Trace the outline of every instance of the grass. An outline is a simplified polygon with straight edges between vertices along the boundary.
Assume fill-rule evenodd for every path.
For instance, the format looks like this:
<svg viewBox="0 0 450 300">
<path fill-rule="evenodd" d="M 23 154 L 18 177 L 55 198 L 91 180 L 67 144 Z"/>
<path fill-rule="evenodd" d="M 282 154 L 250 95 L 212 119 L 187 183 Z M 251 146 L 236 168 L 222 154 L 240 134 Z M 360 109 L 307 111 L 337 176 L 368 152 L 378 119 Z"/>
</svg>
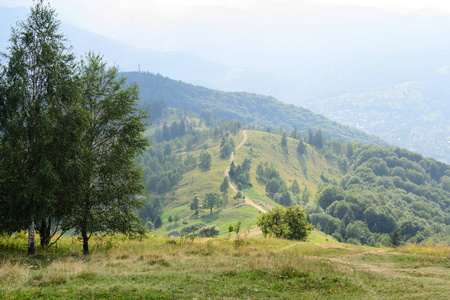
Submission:
<svg viewBox="0 0 450 300">
<path fill-rule="evenodd" d="M 207 193 L 214 192 L 219 192 L 219 187 L 222 182 L 225 170 L 230 164 L 229 159 L 219 159 L 220 139 L 211 139 L 205 142 L 210 146 L 207 150 L 212 156 L 212 162 L 211 169 L 207 171 L 196 169 L 190 171 L 185 174 L 177 187 L 171 192 L 156 196 L 163 199 L 164 213 L 162 217 L 163 227 L 155 231 L 155 235 L 166 236 L 170 231 L 179 229 L 188 224 L 203 222 L 208 225 L 217 225 L 220 229 L 221 235 L 227 234 L 227 228 L 229 224 L 235 224 L 239 219 L 244 219 L 244 226 L 256 227 L 256 218 L 259 214 L 256 209 L 247 206 L 244 213 L 243 207 L 231 208 L 239 202 L 233 198 L 234 194 L 230 189 L 227 194 L 228 204 L 220 210 L 228 209 L 231 211 L 215 212 L 211 216 L 208 209 L 200 209 L 199 213 L 201 217 L 197 218 L 190 209 L 190 203 L 196 194 L 202 200 Z M 288 138 L 288 152 L 282 150 L 280 144 L 281 136 L 262 132 L 247 130 L 248 140 L 235 154 L 235 164 L 241 164 L 247 156 L 252 159 L 251 177 L 252 187 L 245 187 L 243 193 L 255 202 L 269 203 L 269 207 L 279 205 L 266 196 L 264 183 L 256 181 L 256 169 L 259 163 L 273 163 L 275 167 L 280 173 L 281 177 L 286 180 L 289 187 L 296 178 L 302 188 L 307 187 L 312 194 L 310 200 L 312 201 L 321 181 L 320 177 L 322 170 L 326 170 L 327 177 L 334 179 L 332 174 L 337 174 L 337 166 L 331 164 L 311 146 L 307 145 L 307 153 L 308 159 L 298 159 L 296 155 L 297 140 Z M 184 156 L 189 153 L 197 158 L 204 149 L 201 146 L 193 149 L 179 149 L 179 154 Z M 178 224 L 169 224 L 168 217 L 178 214 L 179 220 Z M 242 141 L 243 135 L 242 131 L 232 137 L 237 145 Z M 306 165 L 307 172 L 305 176 L 302 164 Z M 267 209 L 268 205 L 261 205 Z"/>
<path fill-rule="evenodd" d="M 63 238 L 57 247 L 45 251 L 39 250 L 37 256 L 27 257 L 23 248 L 18 246 L 26 243 L 26 236 L 16 238 L 16 243 L 11 245 L 11 239 L 1 238 L 0 243 L 0 299 L 7 299 L 161 299 L 217 299 L 221 298 L 238 299 L 265 299 L 269 298 L 286 299 L 394 299 L 398 298 L 421 299 L 445 299 L 450 291 L 450 269 L 447 264 L 449 257 L 449 248 L 411 246 L 395 249 L 380 249 L 333 243 L 328 244 L 257 237 L 247 237 L 239 248 L 235 246 L 234 237 L 188 240 L 151 237 L 140 240 L 130 240 L 122 236 L 103 238 L 110 241 L 102 243 L 90 256 L 83 256 L 73 250 L 75 245 L 81 251 L 81 243 L 74 244 L 71 238 Z"/>
</svg>

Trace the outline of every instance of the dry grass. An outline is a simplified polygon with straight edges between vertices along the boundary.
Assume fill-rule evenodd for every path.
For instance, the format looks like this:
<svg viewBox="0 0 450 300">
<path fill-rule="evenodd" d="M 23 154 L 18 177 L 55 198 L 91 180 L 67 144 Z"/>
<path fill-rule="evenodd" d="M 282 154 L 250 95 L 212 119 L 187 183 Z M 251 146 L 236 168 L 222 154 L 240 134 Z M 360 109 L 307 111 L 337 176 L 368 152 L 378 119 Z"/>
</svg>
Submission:
<svg viewBox="0 0 450 300">
<path fill-rule="evenodd" d="M 142 240 L 130 240 L 119 236 L 114 238 L 104 238 L 98 242 L 107 246 L 98 248 L 89 256 L 83 256 L 73 251 L 73 241 L 67 238 L 62 240 L 57 253 L 51 251 L 41 252 L 37 257 L 26 257 L 20 249 L 0 261 L 0 299 L 21 299 L 25 298 L 108 299 L 220 298 L 239 299 L 262 299 L 267 298 L 290 299 L 296 298 L 327 299 L 360 299 L 421 298 L 444 299 L 450 292 L 449 278 L 450 270 L 444 263 L 448 258 L 448 248 L 429 245 L 425 247 L 412 246 L 396 249 L 380 249 L 328 243 L 300 242 L 256 237 L 246 238 L 241 246 L 237 247 L 232 238 L 186 240 L 150 237 Z M 318 236 L 313 239 L 321 242 L 325 237 Z"/>
</svg>

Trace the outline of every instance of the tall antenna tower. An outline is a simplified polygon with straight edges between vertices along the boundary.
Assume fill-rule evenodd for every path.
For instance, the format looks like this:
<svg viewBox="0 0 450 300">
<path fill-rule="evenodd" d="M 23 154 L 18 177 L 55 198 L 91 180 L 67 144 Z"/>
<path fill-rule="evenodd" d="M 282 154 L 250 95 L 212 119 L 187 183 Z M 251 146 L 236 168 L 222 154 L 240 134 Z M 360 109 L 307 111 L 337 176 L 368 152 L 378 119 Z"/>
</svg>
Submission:
<svg viewBox="0 0 450 300">
<path fill-rule="evenodd" d="M 140 62 L 138 65 L 138 72 L 141 73 L 141 71 Z"/>
</svg>

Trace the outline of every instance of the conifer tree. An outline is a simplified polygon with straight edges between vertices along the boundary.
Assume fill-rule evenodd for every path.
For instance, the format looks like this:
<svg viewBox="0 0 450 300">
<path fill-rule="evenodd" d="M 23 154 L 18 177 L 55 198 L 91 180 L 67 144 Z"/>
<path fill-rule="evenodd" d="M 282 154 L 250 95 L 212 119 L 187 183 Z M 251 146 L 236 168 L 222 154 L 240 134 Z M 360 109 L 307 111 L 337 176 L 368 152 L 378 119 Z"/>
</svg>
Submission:
<svg viewBox="0 0 450 300">
<path fill-rule="evenodd" d="M 225 176 L 220 186 L 220 191 L 222 194 L 226 194 L 228 191 L 229 185 L 229 181 L 227 176 Z"/>
</svg>

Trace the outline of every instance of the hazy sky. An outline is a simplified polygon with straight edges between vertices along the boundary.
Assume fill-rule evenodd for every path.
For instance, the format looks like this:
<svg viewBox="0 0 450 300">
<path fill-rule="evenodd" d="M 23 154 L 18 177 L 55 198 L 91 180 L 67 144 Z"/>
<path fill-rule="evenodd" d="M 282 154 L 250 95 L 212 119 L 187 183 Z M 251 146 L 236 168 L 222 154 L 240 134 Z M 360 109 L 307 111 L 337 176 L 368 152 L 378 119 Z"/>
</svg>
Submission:
<svg viewBox="0 0 450 300">
<path fill-rule="evenodd" d="M 450 14 L 450 1 L 446 0 L 308 0 L 224 0 L 69 0 L 52 0 L 51 5 L 55 7 L 63 20 L 82 28 L 103 33 L 113 34 L 114 30 L 110 27 L 135 26 L 144 26 L 149 28 L 161 26 L 166 26 L 189 19 L 205 20 L 209 7 L 216 6 L 227 8 L 237 8 L 247 10 L 261 10 L 291 13 L 299 13 L 332 5 L 346 5 L 369 6 L 381 8 L 391 11 L 400 12 L 413 12 L 428 15 L 439 14 Z M 0 5 L 7 6 L 24 6 L 28 7 L 32 5 L 32 0 L 0 0 Z M 104 27 L 107 23 L 111 31 Z"/>
<path fill-rule="evenodd" d="M 190 41 L 198 45 L 199 41 L 194 41 L 189 34 L 197 31 L 205 40 L 212 31 L 221 33 L 238 35 L 243 31 L 260 34 L 273 29 L 288 33 L 293 26 L 300 28 L 299 24 L 302 20 L 310 18 L 305 26 L 309 31 L 310 22 L 327 22 L 332 15 L 325 16 L 322 20 L 312 20 L 309 12 L 329 8 L 334 5 L 346 5 L 369 6 L 385 9 L 391 12 L 411 12 L 429 15 L 450 14 L 450 1 L 446 0 L 284 0 L 134 0 L 52 0 L 51 4 L 56 10 L 63 21 L 81 28 L 110 37 L 134 46 L 162 51 L 190 51 Z M 32 0 L 0 0 L 0 5 L 7 6 L 24 6 L 29 8 L 32 4 Z M 367 16 L 363 15 L 359 17 L 364 21 Z M 343 19 L 338 21 L 347 22 Z"/>
</svg>

